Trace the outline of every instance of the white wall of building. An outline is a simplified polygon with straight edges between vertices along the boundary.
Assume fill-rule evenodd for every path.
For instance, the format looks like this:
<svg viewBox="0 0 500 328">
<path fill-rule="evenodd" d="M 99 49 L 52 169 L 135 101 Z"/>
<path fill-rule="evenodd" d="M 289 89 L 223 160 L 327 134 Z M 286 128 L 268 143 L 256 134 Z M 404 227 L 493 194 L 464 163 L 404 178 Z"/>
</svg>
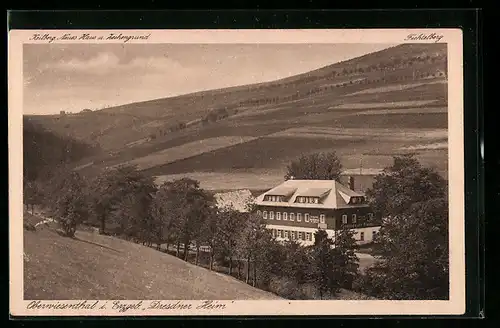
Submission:
<svg viewBox="0 0 500 328">
<path fill-rule="evenodd" d="M 305 246 L 314 245 L 314 233 L 319 229 L 315 228 L 310 228 L 291 226 L 280 225 L 268 224 L 265 228 L 279 230 L 293 231 L 307 233 L 311 233 L 311 240 L 296 240 Z M 353 229 L 355 233 L 354 237 L 358 245 L 369 243 L 373 241 L 373 232 L 378 233 L 380 227 L 367 227 L 363 228 Z M 335 231 L 331 229 L 324 229 L 327 233 L 328 237 L 334 239 Z M 287 238 L 283 238 L 276 236 L 276 240 L 281 241 L 289 240 Z M 361 233 L 365 234 L 364 235 L 364 241 L 361 240 Z"/>
<path fill-rule="evenodd" d="M 358 245 L 359 244 L 364 244 L 369 243 L 373 241 L 373 232 L 378 233 L 380 227 L 367 227 L 365 228 L 352 229 L 356 232 L 355 233 L 354 237 Z M 362 242 L 361 237 L 361 233 L 365 234 L 364 235 L 364 239 Z"/>
</svg>

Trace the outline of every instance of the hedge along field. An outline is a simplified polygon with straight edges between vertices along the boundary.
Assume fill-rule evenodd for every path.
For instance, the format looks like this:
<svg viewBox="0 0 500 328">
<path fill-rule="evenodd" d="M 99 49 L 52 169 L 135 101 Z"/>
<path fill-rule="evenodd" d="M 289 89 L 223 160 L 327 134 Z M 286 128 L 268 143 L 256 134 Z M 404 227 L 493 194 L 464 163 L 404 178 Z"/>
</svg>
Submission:
<svg viewBox="0 0 500 328">
<path fill-rule="evenodd" d="M 436 80 L 431 80 L 423 82 L 411 82 L 403 84 L 392 85 L 379 87 L 370 88 L 359 91 L 349 94 L 349 96 L 359 95 L 364 94 L 371 94 L 384 92 L 399 91 L 406 89 L 410 89 L 421 86 L 425 85 L 440 84 L 445 84 L 448 82 L 444 79 L 440 79 Z"/>
</svg>

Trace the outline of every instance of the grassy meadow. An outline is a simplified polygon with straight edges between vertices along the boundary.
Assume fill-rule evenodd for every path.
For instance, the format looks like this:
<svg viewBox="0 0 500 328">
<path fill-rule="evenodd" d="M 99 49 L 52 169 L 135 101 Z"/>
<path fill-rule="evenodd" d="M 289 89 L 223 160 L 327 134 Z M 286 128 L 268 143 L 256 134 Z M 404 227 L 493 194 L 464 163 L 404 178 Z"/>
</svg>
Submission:
<svg viewBox="0 0 500 328">
<path fill-rule="evenodd" d="M 252 287 L 232 277 L 205 269 L 154 249 L 116 238 L 86 231 L 77 231 L 75 239 L 62 237 L 52 228 L 39 228 L 36 232 L 24 231 L 24 299 L 33 300 L 107 299 L 120 300 L 134 299 L 153 300 L 179 299 L 184 300 L 265 300 L 281 299 L 275 295 Z"/>
</svg>

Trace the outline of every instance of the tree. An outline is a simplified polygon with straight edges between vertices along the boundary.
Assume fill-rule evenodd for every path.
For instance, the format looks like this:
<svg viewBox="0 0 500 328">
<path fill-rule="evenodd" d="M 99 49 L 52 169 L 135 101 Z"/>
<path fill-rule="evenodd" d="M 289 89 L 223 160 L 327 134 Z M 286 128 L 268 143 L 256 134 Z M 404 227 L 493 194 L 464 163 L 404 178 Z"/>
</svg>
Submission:
<svg viewBox="0 0 500 328">
<path fill-rule="evenodd" d="M 415 203 L 442 197 L 446 194 L 447 183 L 435 170 L 423 167 L 411 153 L 410 155 L 396 156 L 395 155 L 393 165 L 384 169 L 382 173 L 375 177 L 373 185 L 366 193 L 367 197 L 370 202 L 374 212 L 384 217 L 390 215 L 394 216 L 406 212 Z"/>
<path fill-rule="evenodd" d="M 73 172 L 64 177 L 64 187 L 59 191 L 56 202 L 53 205 L 53 210 L 59 221 L 67 237 L 74 237 L 77 226 L 87 218 L 88 214 L 87 201 L 85 191 L 85 181 L 75 172 Z"/>
<path fill-rule="evenodd" d="M 431 169 L 424 168 L 411 156 L 395 157 L 394 164 L 377 177 L 373 189 L 368 193 L 372 203 L 384 217 L 384 221 L 375 241 L 375 250 L 382 260 L 366 272 L 356 284 L 356 288 L 363 290 L 375 297 L 389 299 L 446 299 L 449 297 L 448 278 L 448 204 L 446 188 L 446 181 Z"/>
<path fill-rule="evenodd" d="M 31 205 L 31 213 L 34 214 L 34 209 L 35 205 L 38 205 L 43 203 L 44 194 L 40 184 L 36 181 L 28 181 L 24 178 L 23 189 L 23 201 L 27 208 L 28 211 Z"/>
<path fill-rule="evenodd" d="M 292 161 L 287 167 L 287 172 L 284 178 L 287 180 L 291 178 L 298 179 L 315 180 L 313 179 L 324 180 L 338 180 L 342 170 L 342 166 L 335 152 L 330 152 L 328 153 L 315 153 L 308 155 L 303 155 L 296 160 Z"/>
<path fill-rule="evenodd" d="M 215 257 L 223 248 L 223 242 L 221 238 L 219 233 L 221 224 L 222 224 L 219 216 L 220 214 L 216 208 L 212 208 L 211 215 L 208 216 L 204 223 L 202 227 L 202 231 L 201 238 L 202 242 L 206 243 L 209 248 L 210 255 L 209 256 L 209 270 L 213 270 L 213 266 Z"/>
<path fill-rule="evenodd" d="M 224 259 L 228 259 L 229 265 L 229 274 L 231 275 L 233 271 L 233 260 L 237 253 L 237 242 L 240 238 L 241 228 L 245 224 L 246 214 L 235 210 L 231 207 L 225 207 L 219 210 L 219 219 L 220 221 L 218 225 L 217 234 L 218 244 L 220 248 L 220 252 L 219 255 Z"/>
<path fill-rule="evenodd" d="M 449 265 L 448 260 L 449 256 L 448 239 L 448 203 L 447 198 L 438 198 L 413 205 L 410 211 L 402 215 L 390 218 L 381 229 L 377 237 L 377 247 L 382 258 L 373 268 L 369 268 L 357 287 L 375 297 L 385 299 L 426 300 L 449 299 Z"/>
<path fill-rule="evenodd" d="M 153 178 L 144 174 L 134 166 L 124 165 L 114 169 L 105 171 L 92 181 L 90 189 L 91 208 L 95 218 L 98 220 L 101 234 L 106 234 L 106 223 L 110 220 L 121 221 L 124 210 L 128 209 L 129 211 L 126 217 L 134 220 L 149 213 L 148 207 L 151 201 L 151 196 L 156 190 Z M 124 205 L 125 197 L 128 197 L 126 206 L 122 207 L 120 204 Z M 132 218 L 128 216 L 132 214 Z M 135 198 L 132 201 L 131 197 Z M 135 210 L 131 211 L 133 207 Z"/>
<path fill-rule="evenodd" d="M 358 275 L 359 259 L 355 252 L 357 245 L 354 236 L 354 231 L 349 229 L 341 229 L 336 235 L 334 243 L 335 247 L 333 251 L 334 257 L 334 273 L 335 279 L 340 287 L 348 289 L 352 289 L 352 284 Z"/>
<path fill-rule="evenodd" d="M 309 250 L 298 242 L 294 240 L 289 240 L 284 243 L 283 248 L 284 258 L 280 267 L 282 275 L 293 281 L 298 285 L 306 283 L 312 279 L 310 275 L 311 261 Z"/>
<path fill-rule="evenodd" d="M 251 264 L 253 267 L 253 286 L 257 285 L 257 277 L 258 267 L 262 268 L 267 259 L 265 255 L 267 249 L 272 241 L 272 236 L 270 232 L 263 223 L 261 215 L 257 213 L 256 208 L 251 204 L 246 204 L 250 212 L 242 214 L 246 217 L 243 227 L 236 244 L 238 256 L 246 261 L 246 283 L 250 283 L 250 272 Z"/>
<path fill-rule="evenodd" d="M 327 235 L 327 233 L 323 230 L 318 230 L 315 234 L 315 241 L 311 251 L 311 280 L 318 289 L 321 300 L 327 294 L 333 295 L 339 290 L 340 286 L 339 282 L 335 279 L 334 268 L 335 258 L 332 246 L 333 242 Z"/>
<path fill-rule="evenodd" d="M 249 284 L 250 278 L 250 263 L 254 260 L 257 251 L 258 237 L 260 226 L 260 218 L 254 215 L 247 215 L 248 219 L 244 222 L 244 226 L 236 243 L 238 257 L 246 261 L 246 271 L 245 282 Z"/>
<path fill-rule="evenodd" d="M 155 234 L 156 226 L 152 215 L 151 208 L 155 187 L 151 180 L 146 179 L 136 184 L 133 189 L 126 193 L 112 205 L 112 211 L 111 216 L 112 220 L 120 225 L 120 233 L 130 238 L 134 238 L 141 241 L 146 245 L 151 246 L 152 242 L 156 241 Z"/>
<path fill-rule="evenodd" d="M 187 261 L 190 244 L 197 239 L 205 220 L 212 215 L 211 208 L 215 205 L 213 196 L 199 187 L 199 182 L 188 178 L 183 178 L 177 180 L 165 182 L 161 187 L 164 203 L 164 212 L 168 216 L 166 220 L 176 240 L 178 253 L 181 242 L 184 246 L 184 251 L 183 258 Z"/>
<path fill-rule="evenodd" d="M 170 185 L 164 183 L 159 187 L 152 200 L 151 207 L 151 214 L 154 225 L 154 234 L 158 249 L 162 243 L 166 243 L 166 249 L 168 250 L 171 243 L 175 242 L 177 239 L 177 231 L 176 229 L 178 225 L 178 217 L 169 212 L 169 206 L 168 201 L 170 192 Z"/>
</svg>

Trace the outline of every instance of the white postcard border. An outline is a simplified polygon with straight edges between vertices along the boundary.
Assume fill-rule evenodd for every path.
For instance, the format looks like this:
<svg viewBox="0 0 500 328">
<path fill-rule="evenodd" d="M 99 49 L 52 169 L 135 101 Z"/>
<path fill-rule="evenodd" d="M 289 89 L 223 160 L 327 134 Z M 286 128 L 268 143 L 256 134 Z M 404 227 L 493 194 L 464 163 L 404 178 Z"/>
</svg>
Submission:
<svg viewBox="0 0 500 328">
<path fill-rule="evenodd" d="M 305 30 L 89 30 L 11 30 L 8 37 L 8 84 L 9 110 L 8 114 L 9 152 L 9 242 L 10 268 L 10 314 L 17 316 L 152 316 L 244 315 L 253 316 L 300 315 L 436 315 L 463 314 L 465 310 L 465 245 L 464 178 L 463 111 L 463 56 L 462 33 L 461 29 L 357 29 Z M 112 308 L 113 300 L 86 300 L 86 304 L 96 304 L 91 310 L 45 309 L 28 309 L 31 301 L 23 299 L 23 242 L 22 165 L 23 161 L 22 140 L 23 86 L 23 43 L 54 43 L 271 43 L 430 43 L 439 42 L 448 44 L 448 70 L 449 194 L 450 199 L 449 212 L 450 220 L 449 233 L 450 255 L 450 299 L 446 301 L 312 301 L 266 301 L 213 301 L 221 306 L 215 309 L 199 308 L 203 301 L 178 300 L 183 304 L 191 304 L 191 310 L 143 310 L 151 301 L 142 300 L 142 304 L 137 308 L 121 312 Z M 33 34 L 47 34 L 56 38 L 68 34 L 80 36 L 84 34 L 94 35 L 97 39 L 65 40 L 33 40 Z M 126 39 L 108 40 L 109 33 L 122 34 Z M 84 300 L 59 301 L 49 302 L 69 304 L 78 303 Z M 434 39 L 419 39 L 420 35 L 435 35 Z M 121 301 L 132 305 L 137 304 L 140 300 Z M 142 36 L 143 39 L 127 39 L 127 36 Z M 99 308 L 107 302 L 106 309 Z M 176 303 L 170 300 L 163 303 Z"/>
</svg>

